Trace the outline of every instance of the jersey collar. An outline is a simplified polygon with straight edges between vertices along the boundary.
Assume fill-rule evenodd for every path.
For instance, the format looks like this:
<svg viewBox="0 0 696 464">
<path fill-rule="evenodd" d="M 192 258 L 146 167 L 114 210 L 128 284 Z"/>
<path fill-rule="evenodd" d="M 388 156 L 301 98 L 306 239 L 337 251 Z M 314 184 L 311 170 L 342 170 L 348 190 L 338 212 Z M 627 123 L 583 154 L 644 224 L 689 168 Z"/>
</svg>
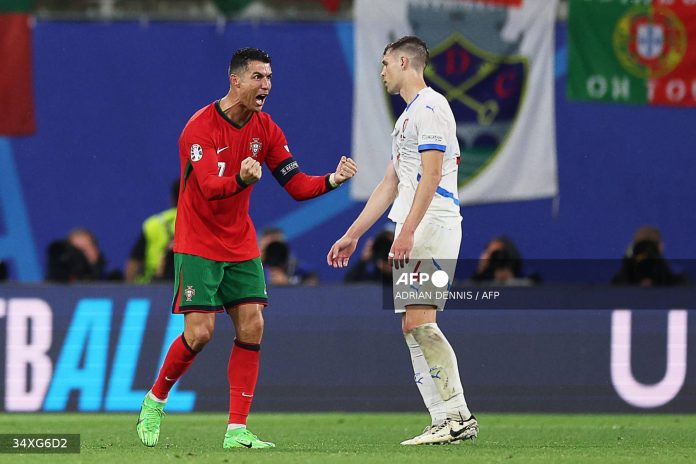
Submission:
<svg viewBox="0 0 696 464">
<path fill-rule="evenodd" d="M 416 95 L 407 105 L 405 109 L 405 111 L 408 111 L 410 107 L 418 98 L 421 94 L 429 89 L 430 89 L 430 87 L 426 87 L 422 89 L 416 94 Z"/>
<path fill-rule="evenodd" d="M 253 112 L 251 116 L 251 117 L 241 125 L 238 124 L 228 117 L 221 108 L 220 104 L 220 100 L 216 100 L 214 104 L 215 104 L 215 108 L 219 115 L 227 122 L 237 129 L 241 129 L 253 118 L 254 114 Z"/>
</svg>

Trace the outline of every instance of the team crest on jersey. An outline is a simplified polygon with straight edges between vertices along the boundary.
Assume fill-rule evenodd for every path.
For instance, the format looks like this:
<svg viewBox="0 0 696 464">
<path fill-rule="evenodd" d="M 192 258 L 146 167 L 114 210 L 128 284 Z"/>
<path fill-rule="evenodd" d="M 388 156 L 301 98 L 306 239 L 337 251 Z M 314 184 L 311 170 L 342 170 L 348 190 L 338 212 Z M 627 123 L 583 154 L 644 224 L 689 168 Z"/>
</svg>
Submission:
<svg viewBox="0 0 696 464">
<path fill-rule="evenodd" d="M 442 1 L 422 2 L 411 0 L 408 15 L 413 34 L 420 37 L 431 46 L 430 51 L 431 61 L 424 74 L 427 85 L 446 97 L 452 109 L 457 126 L 457 135 L 463 161 L 459 168 L 458 183 L 460 187 L 471 181 L 482 172 L 502 149 L 518 117 L 523 95 L 528 83 L 529 73 L 529 61 L 520 53 L 521 38 L 510 39 L 501 34 L 500 25 L 507 23 L 507 14 L 504 8 L 469 8 L 464 3 L 441 8 Z M 403 111 L 406 105 L 398 94 L 387 98 L 391 105 L 395 121 Z M 455 31 L 447 35 L 443 34 L 444 30 Z"/>
<path fill-rule="evenodd" d="M 187 303 L 192 301 L 192 297 L 196 295 L 196 291 L 192 285 L 187 285 L 186 289 L 184 291 Z"/>
<path fill-rule="evenodd" d="M 253 138 L 251 142 L 250 143 L 250 149 L 252 153 L 252 157 L 256 158 L 262 147 L 262 143 L 260 142 L 259 138 Z"/>
<path fill-rule="evenodd" d="M 191 146 L 190 153 L 190 159 L 194 162 L 196 162 L 203 158 L 203 152 L 202 147 L 198 144 L 194 144 Z"/>
<path fill-rule="evenodd" d="M 407 125 L 409 121 L 409 118 L 405 118 L 405 119 L 403 123 L 400 136 L 400 140 L 403 141 L 405 138 L 405 133 Z"/>
</svg>

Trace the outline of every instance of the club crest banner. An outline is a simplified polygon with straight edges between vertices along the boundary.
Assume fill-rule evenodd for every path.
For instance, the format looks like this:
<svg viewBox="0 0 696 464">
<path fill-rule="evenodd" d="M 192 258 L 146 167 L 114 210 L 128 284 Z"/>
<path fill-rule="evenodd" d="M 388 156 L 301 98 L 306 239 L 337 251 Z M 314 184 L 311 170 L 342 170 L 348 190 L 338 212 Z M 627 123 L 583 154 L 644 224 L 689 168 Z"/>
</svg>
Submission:
<svg viewBox="0 0 696 464">
<path fill-rule="evenodd" d="M 459 199 L 462 204 L 486 203 L 554 197 L 558 191 L 556 155 L 554 102 L 554 30 L 557 0 L 479 0 L 475 1 L 453 0 L 355 0 L 355 37 L 356 71 L 354 103 L 352 152 L 362 172 L 351 182 L 352 198 L 366 200 L 383 176 L 390 158 L 391 134 L 396 120 L 407 104 L 398 96 L 388 95 L 380 77 L 382 53 L 385 45 L 405 35 L 417 35 L 428 43 L 432 61 L 425 71 L 426 84 L 447 97 L 457 122 L 457 132 L 461 154 L 459 173 Z"/>
</svg>

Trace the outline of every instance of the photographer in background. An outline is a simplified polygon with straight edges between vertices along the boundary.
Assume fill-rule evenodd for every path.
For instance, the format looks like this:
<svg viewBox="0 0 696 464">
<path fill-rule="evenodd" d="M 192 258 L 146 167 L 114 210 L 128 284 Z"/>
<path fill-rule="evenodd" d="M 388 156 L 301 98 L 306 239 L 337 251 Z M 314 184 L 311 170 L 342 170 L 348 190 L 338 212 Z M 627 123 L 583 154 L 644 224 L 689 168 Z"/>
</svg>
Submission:
<svg viewBox="0 0 696 464">
<path fill-rule="evenodd" d="M 481 254 L 476 271 L 472 276 L 471 281 L 477 283 L 488 283 L 492 285 L 521 286 L 533 285 L 539 281 L 538 277 L 529 278 L 524 276 L 522 270 L 522 257 L 517 247 L 509 237 L 502 235 L 490 240 Z"/>
<path fill-rule="evenodd" d="M 319 281 L 318 276 L 314 273 L 310 271 L 306 271 L 297 267 L 295 259 L 293 261 L 289 245 L 284 241 L 272 241 L 264 246 L 263 257 L 263 263 L 267 279 L 269 285 L 316 285 Z"/>
<path fill-rule="evenodd" d="M 688 283 L 687 275 L 673 272 L 663 255 L 664 246 L 659 229 L 650 225 L 643 225 L 634 234 L 633 240 L 622 261 L 621 269 L 613 278 L 611 283 L 621 285 L 638 285 L 643 287 L 666 286 L 683 285 Z"/>
<path fill-rule="evenodd" d="M 374 237 L 368 239 L 362 250 L 359 261 L 349 269 L 344 278 L 344 282 L 348 283 L 367 282 L 375 282 L 384 285 L 392 286 L 392 267 L 388 261 L 388 254 L 394 241 L 394 232 L 391 230 L 383 230 Z"/>
<path fill-rule="evenodd" d="M 124 279 L 121 270 L 107 270 L 107 261 L 100 248 L 93 232 L 86 228 L 81 227 L 72 230 L 65 239 L 53 241 L 47 249 L 48 262 L 47 281 L 62 283 L 109 280 L 110 281 L 119 281 Z"/>
</svg>

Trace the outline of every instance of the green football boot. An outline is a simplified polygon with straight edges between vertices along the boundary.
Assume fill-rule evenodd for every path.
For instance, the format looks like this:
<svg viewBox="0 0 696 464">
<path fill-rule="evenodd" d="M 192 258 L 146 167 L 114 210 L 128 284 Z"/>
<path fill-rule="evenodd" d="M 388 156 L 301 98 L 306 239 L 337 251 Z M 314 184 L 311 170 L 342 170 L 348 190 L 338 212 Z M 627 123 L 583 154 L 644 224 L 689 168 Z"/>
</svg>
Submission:
<svg viewBox="0 0 696 464">
<path fill-rule="evenodd" d="M 261 440 L 255 435 L 245 428 L 236 428 L 226 432 L 223 444 L 223 448 L 227 449 L 236 448 L 253 448 L 257 449 L 266 448 L 271 448 L 275 447 L 275 444 Z"/>
<path fill-rule="evenodd" d="M 159 402 L 152 400 L 147 394 L 142 403 L 139 418 L 136 427 L 137 432 L 140 439 L 145 446 L 154 447 L 158 442 L 160 430 L 160 425 L 164 412 L 164 403 Z"/>
</svg>

